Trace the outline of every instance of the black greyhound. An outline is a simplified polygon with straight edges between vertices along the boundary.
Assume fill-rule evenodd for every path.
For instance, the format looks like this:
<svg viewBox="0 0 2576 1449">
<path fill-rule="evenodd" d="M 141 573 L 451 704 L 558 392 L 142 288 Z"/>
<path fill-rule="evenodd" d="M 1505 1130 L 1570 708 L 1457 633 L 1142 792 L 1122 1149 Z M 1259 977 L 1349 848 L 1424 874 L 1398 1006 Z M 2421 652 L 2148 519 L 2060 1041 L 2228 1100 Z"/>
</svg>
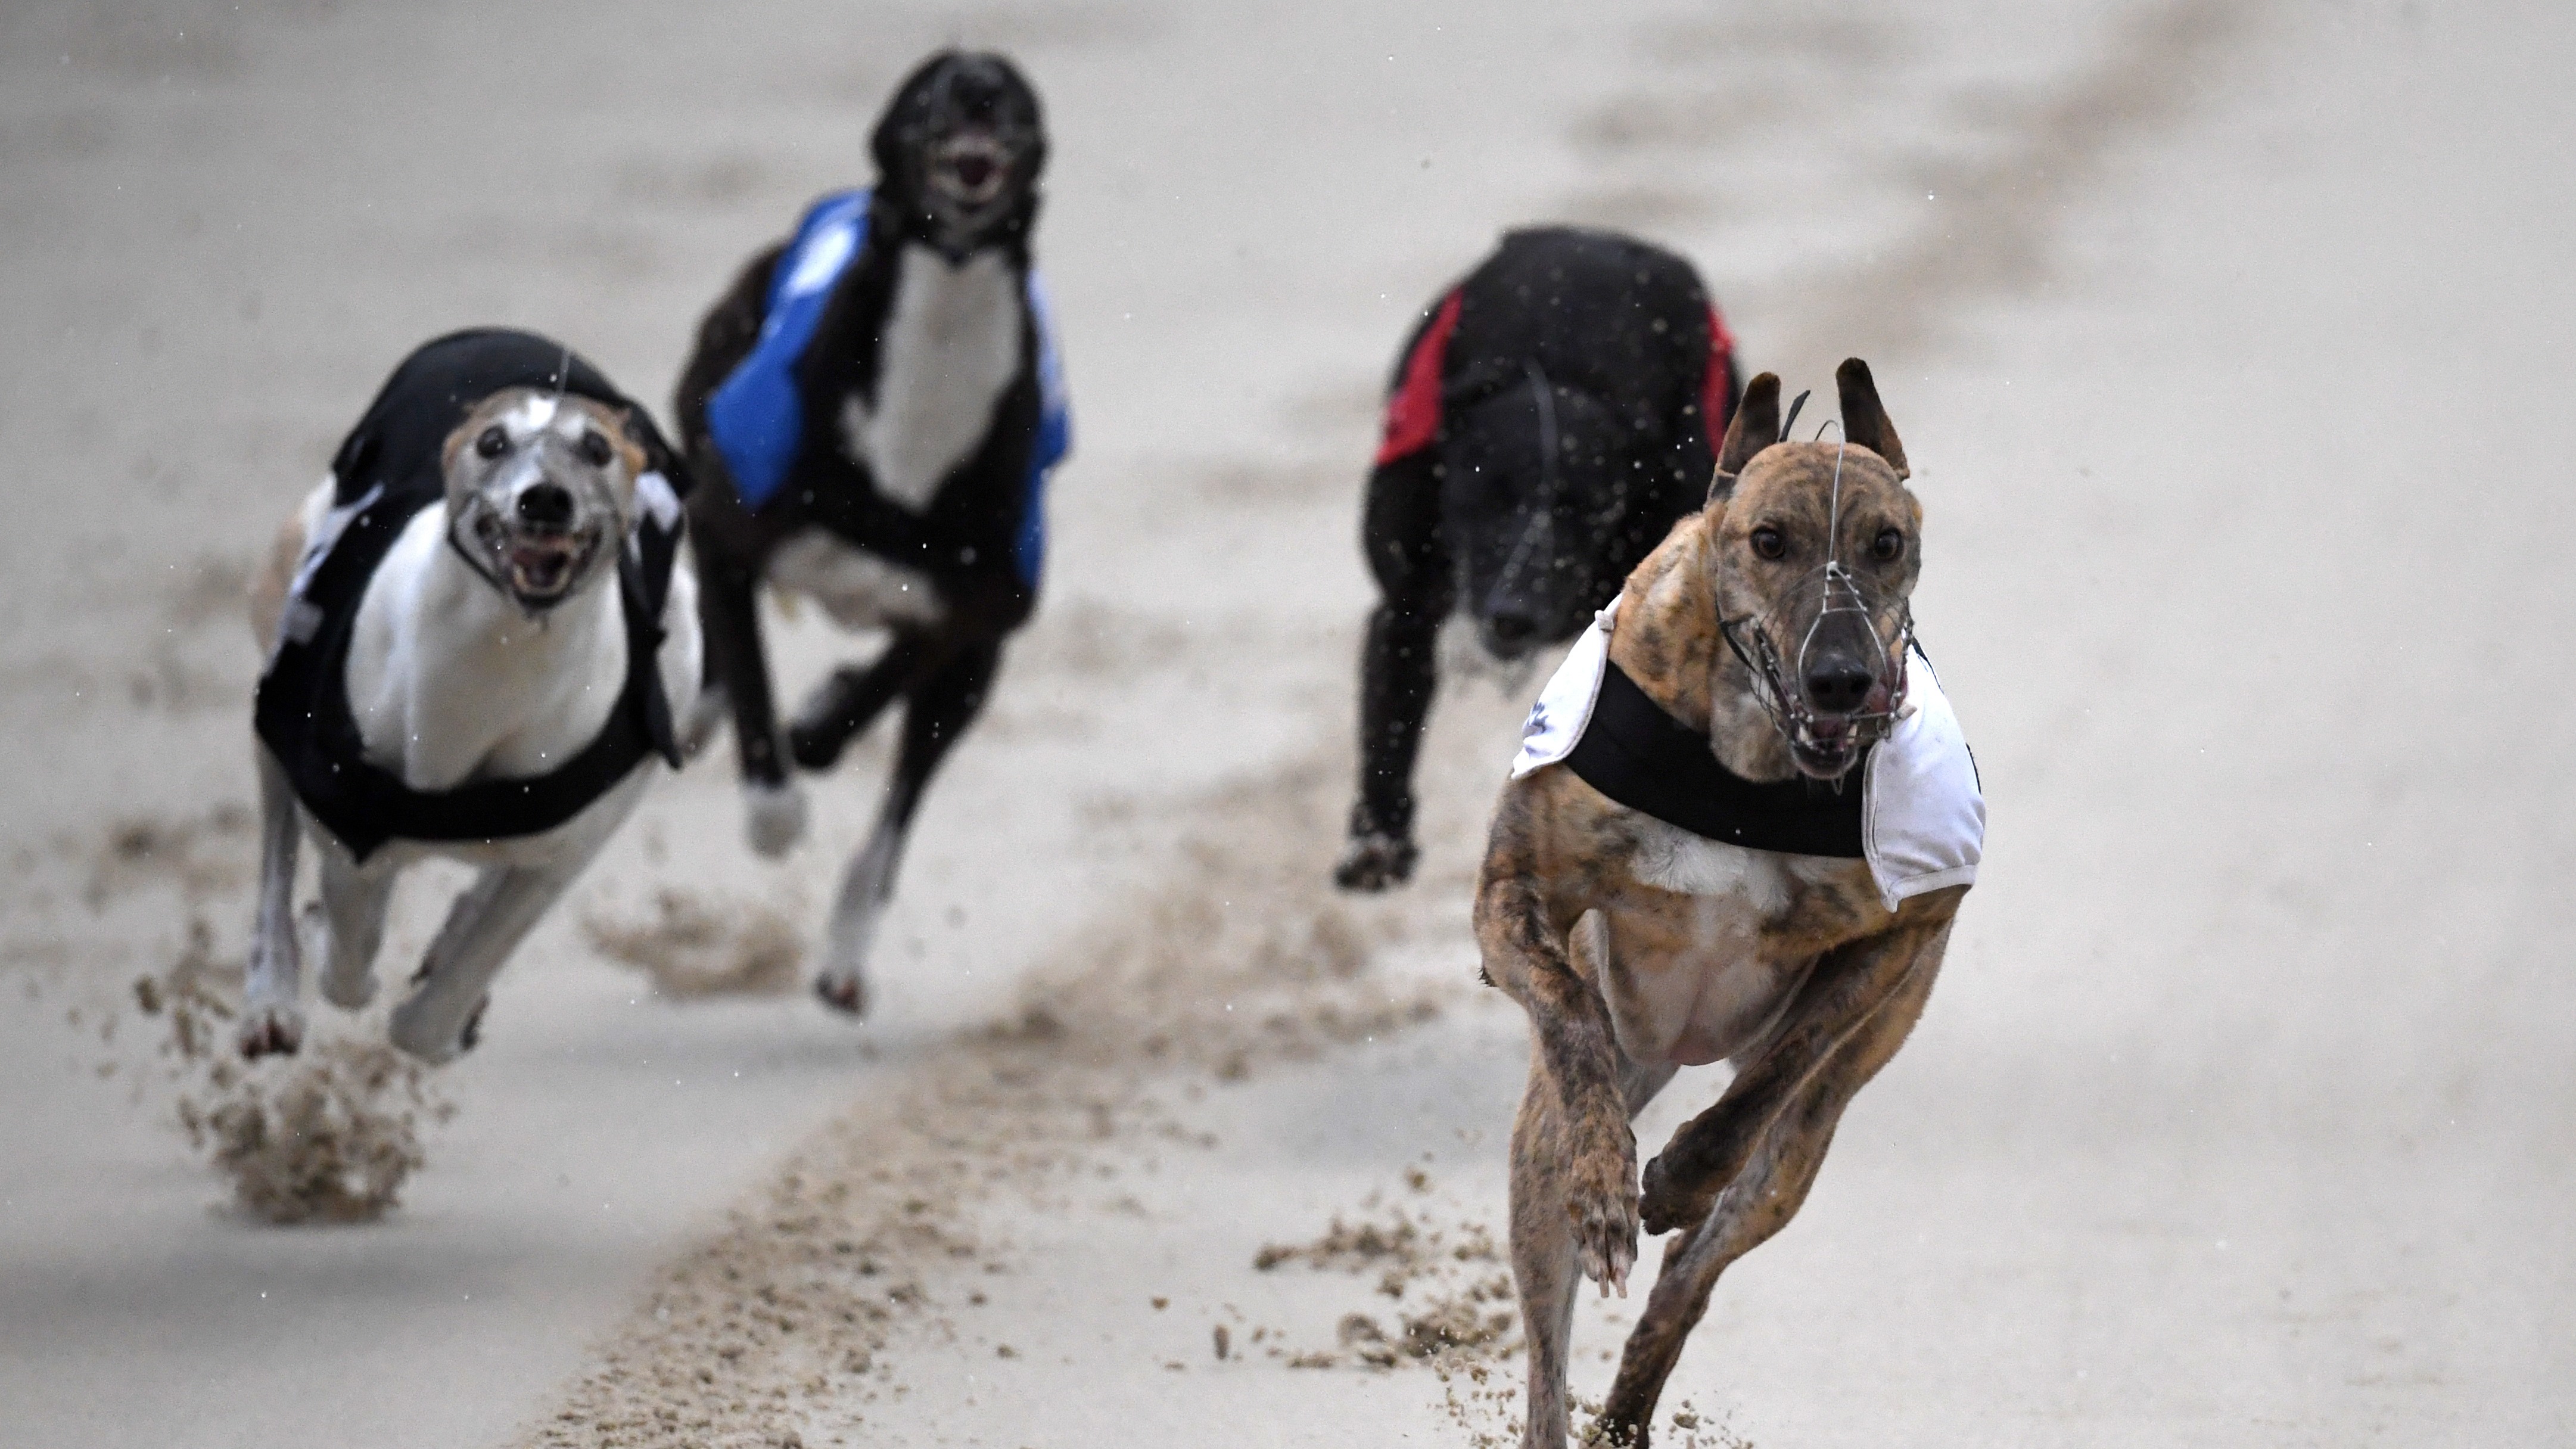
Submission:
<svg viewBox="0 0 2576 1449">
<path fill-rule="evenodd" d="M 1482 649 L 1506 663 L 1574 636 L 1677 520 L 1701 507 L 1738 386 L 1731 337 L 1696 272 L 1686 260 L 1631 237 L 1550 226 L 1509 232 L 1494 253 L 1427 307 L 1398 357 L 1364 512 L 1364 549 L 1382 596 L 1370 618 L 1361 669 L 1359 786 L 1335 880 L 1346 889 L 1377 890 L 1408 879 L 1414 865 L 1412 770 L 1436 682 L 1435 638 L 1453 610 L 1472 620 Z"/>
<path fill-rule="evenodd" d="M 708 483 L 691 498 L 711 692 L 730 702 L 755 850 L 780 854 L 803 832 L 805 807 L 787 764 L 823 770 L 897 698 L 906 703 L 901 750 L 872 837 L 847 868 L 831 919 L 817 993 L 843 1011 L 863 1011 L 865 956 L 896 877 L 906 830 L 933 771 L 979 712 L 1009 636 L 1032 612 L 1043 551 L 1043 482 L 1068 445 L 1067 413 L 1042 295 L 1032 288 L 1030 241 L 1047 147 L 1037 95 L 1016 69 L 998 55 L 940 52 L 904 80 L 872 133 L 877 187 L 818 200 L 792 239 L 758 254 L 705 319 L 679 386 L 676 411 L 690 457 Z M 812 695 L 781 737 L 755 603 L 762 583 L 808 595 L 845 627 L 887 629 L 891 641 L 871 663 L 838 669 Z"/>
</svg>

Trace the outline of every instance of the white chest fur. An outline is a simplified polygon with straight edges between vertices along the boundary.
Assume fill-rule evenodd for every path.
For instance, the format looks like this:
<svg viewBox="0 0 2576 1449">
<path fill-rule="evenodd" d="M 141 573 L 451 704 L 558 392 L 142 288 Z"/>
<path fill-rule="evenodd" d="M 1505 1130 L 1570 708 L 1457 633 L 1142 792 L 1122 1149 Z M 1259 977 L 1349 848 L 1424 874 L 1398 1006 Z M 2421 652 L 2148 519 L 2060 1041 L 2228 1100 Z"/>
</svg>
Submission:
<svg viewBox="0 0 2576 1449">
<path fill-rule="evenodd" d="M 928 247 L 912 244 L 903 251 L 883 331 L 873 397 L 851 396 L 842 417 L 845 446 L 870 471 L 881 494 L 913 512 L 924 511 L 951 470 L 966 459 L 986 434 L 1003 393 L 1019 369 L 1022 347 L 1022 286 L 1004 256 L 980 250 L 955 267 Z"/>
<path fill-rule="evenodd" d="M 931 576 L 845 543 L 822 530 L 808 529 L 781 543 L 770 556 L 766 573 L 772 585 L 811 597 L 844 628 L 869 628 L 907 622 L 933 623 L 944 614 L 944 603 Z"/>
<path fill-rule="evenodd" d="M 531 778 L 562 766 L 598 735 L 622 690 L 626 672 L 626 639 L 614 577 L 596 577 L 540 620 L 527 618 L 444 547 L 445 509 L 433 505 L 411 519 L 366 586 L 355 622 L 344 679 L 367 758 L 399 775 L 415 790 L 445 790 L 476 778 Z"/>
<path fill-rule="evenodd" d="M 1792 882 L 1786 857 L 1712 841 L 1662 821 L 1649 819 L 1641 823 L 1630 871 L 1640 883 L 1677 894 L 1728 899 L 1752 922 L 1775 913 L 1789 904 Z"/>
</svg>

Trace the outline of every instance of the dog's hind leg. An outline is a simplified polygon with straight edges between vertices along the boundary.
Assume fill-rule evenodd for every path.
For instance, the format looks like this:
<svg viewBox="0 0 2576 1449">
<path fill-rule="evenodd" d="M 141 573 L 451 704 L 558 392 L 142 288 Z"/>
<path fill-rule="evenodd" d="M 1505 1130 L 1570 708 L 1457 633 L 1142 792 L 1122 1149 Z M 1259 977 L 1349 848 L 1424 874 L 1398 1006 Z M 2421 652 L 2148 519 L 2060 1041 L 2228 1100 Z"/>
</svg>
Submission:
<svg viewBox="0 0 2576 1449">
<path fill-rule="evenodd" d="M 568 865 L 487 867 L 456 901 L 414 980 L 416 989 L 393 1012 L 389 1031 L 395 1046 L 433 1065 L 449 1061 L 473 1045 L 490 983 L 516 946 L 576 877 L 583 861 Z"/>
<path fill-rule="evenodd" d="M 312 943 L 322 956 L 321 993 L 333 1004 L 354 1011 L 369 1005 L 378 986 L 372 968 L 380 949 L 388 902 L 396 874 L 391 868 L 367 869 L 326 843 L 321 848 L 320 901 L 306 910 L 319 913 L 321 927 Z"/>
<path fill-rule="evenodd" d="M 1002 643 L 997 639 L 967 644 L 913 689 L 907 706 L 901 750 L 871 836 L 844 875 L 828 927 L 824 963 L 814 987 L 826 1004 L 855 1015 L 866 1010 L 865 968 L 874 937 L 895 883 L 910 821 L 935 770 L 980 711 L 999 664 Z"/>
<path fill-rule="evenodd" d="M 788 731 L 790 753 L 800 769 L 823 770 L 835 764 L 850 742 L 863 735 L 882 711 L 916 683 L 934 658 L 922 639 L 912 634 L 898 634 L 878 658 L 866 666 L 840 666 L 805 701 Z"/>
<path fill-rule="evenodd" d="M 699 606 L 709 677 L 721 685 L 720 693 L 731 706 L 745 800 L 747 837 L 755 853 L 770 857 L 782 855 L 805 833 L 807 803 L 781 756 L 772 689 L 758 615 L 756 578 L 750 569 L 725 555 L 711 540 L 700 549 Z"/>
<path fill-rule="evenodd" d="M 240 1050 L 249 1059 L 272 1053 L 291 1054 L 299 1050 L 305 1026 L 299 1005 L 301 962 L 293 910 L 293 894 L 302 827 L 300 805 L 285 773 L 264 745 L 255 745 L 261 804 L 261 868 L 259 897 L 249 953 L 242 1016 L 236 1037 Z"/>
<path fill-rule="evenodd" d="M 1900 1048 L 1920 1014 L 1937 974 L 1942 935 L 1935 933 L 1929 951 L 1911 955 L 1912 968 L 1895 990 L 1805 1076 L 1787 1105 L 1758 1130 L 1749 1156 L 1726 1184 L 1706 1218 L 1668 1248 L 1647 1306 L 1627 1344 L 1601 1420 L 1606 1440 L 1643 1447 L 1658 1398 L 1689 1334 L 1703 1316 L 1722 1271 L 1784 1228 L 1796 1215 L 1811 1190 L 1841 1116 L 1855 1095 Z"/>
<path fill-rule="evenodd" d="M 1561 1449 L 1568 1435 L 1567 1366 L 1573 1311 L 1582 1276 L 1563 1170 L 1567 1145 L 1559 1088 L 1547 1070 L 1544 1053 L 1534 1042 L 1529 1080 L 1512 1135 L 1509 1234 L 1514 1277 L 1523 1315 L 1528 1381 L 1523 1440 L 1525 1449 Z M 1633 1117 L 1675 1074 L 1671 1065 L 1650 1067 L 1623 1060 L 1620 1068 L 1621 1092 Z"/>
</svg>

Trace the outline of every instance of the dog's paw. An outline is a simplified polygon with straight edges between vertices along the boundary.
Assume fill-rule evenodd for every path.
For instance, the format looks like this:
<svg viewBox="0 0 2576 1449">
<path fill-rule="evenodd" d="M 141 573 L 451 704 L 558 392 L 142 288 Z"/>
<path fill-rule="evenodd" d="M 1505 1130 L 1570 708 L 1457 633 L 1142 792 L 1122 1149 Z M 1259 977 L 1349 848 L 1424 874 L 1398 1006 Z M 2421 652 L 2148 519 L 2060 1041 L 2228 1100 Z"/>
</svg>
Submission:
<svg viewBox="0 0 2576 1449">
<path fill-rule="evenodd" d="M 1625 1298 L 1627 1274 L 1636 1257 L 1639 1231 L 1638 1194 L 1633 1148 L 1623 1146 L 1622 1151 L 1600 1150 L 1581 1153 L 1569 1167 L 1566 1198 L 1582 1274 L 1600 1284 L 1604 1297 L 1614 1290 Z"/>
<path fill-rule="evenodd" d="M 764 857 L 775 858 L 782 856 L 802 838 L 807 825 L 807 804 L 804 790 L 791 780 L 777 785 L 747 782 L 744 787 L 746 833 L 752 851 Z"/>
<path fill-rule="evenodd" d="M 1418 850 L 1411 840 L 1388 833 L 1371 831 L 1355 836 L 1348 842 L 1334 869 L 1334 882 L 1343 889 L 1361 892 L 1377 892 L 1409 880 L 1418 859 Z"/>
<path fill-rule="evenodd" d="M 377 994 L 378 980 L 372 970 L 362 970 L 346 973 L 325 970 L 320 981 L 320 994 L 335 1006 L 354 1012 L 362 1010 L 371 1004 Z"/>
<path fill-rule="evenodd" d="M 305 1032 L 305 1024 L 301 1012 L 294 1004 L 286 1002 L 247 1003 L 235 1037 L 243 1057 L 254 1060 L 269 1055 L 294 1055 L 299 1051 Z"/>
<path fill-rule="evenodd" d="M 479 1039 L 481 1022 L 489 1002 L 488 993 L 479 999 L 459 1023 L 432 1005 L 426 992 L 417 993 L 394 1010 L 389 1021 L 389 1038 L 396 1047 L 428 1065 L 444 1065 L 473 1047 Z"/>
<path fill-rule="evenodd" d="M 1644 1169 L 1640 1208 L 1641 1222 L 1646 1233 L 1657 1235 L 1700 1226 L 1714 1210 L 1718 1192 L 1699 1183 L 1681 1181 L 1678 1174 L 1668 1167 L 1666 1158 L 1658 1155 Z"/>
<path fill-rule="evenodd" d="M 868 1003 L 864 974 L 856 969 L 828 968 L 818 974 L 814 984 L 815 995 L 827 1005 L 854 1018 L 864 1016 Z"/>
</svg>

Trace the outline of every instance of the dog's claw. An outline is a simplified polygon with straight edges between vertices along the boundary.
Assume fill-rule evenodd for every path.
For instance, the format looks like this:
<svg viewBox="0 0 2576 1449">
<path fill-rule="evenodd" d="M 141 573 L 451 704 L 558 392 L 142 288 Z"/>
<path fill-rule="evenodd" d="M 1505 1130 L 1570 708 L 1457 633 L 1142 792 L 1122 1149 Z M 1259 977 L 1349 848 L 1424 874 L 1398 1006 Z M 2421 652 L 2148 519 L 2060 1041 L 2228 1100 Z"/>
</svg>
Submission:
<svg viewBox="0 0 2576 1449">
<path fill-rule="evenodd" d="M 254 1060 L 267 1055 L 294 1055 L 299 1051 L 304 1032 L 304 1023 L 299 1011 L 289 1003 L 246 1006 L 237 1035 L 239 1049 L 245 1058 Z"/>
<path fill-rule="evenodd" d="M 1377 892 L 1409 880 L 1418 859 L 1418 850 L 1410 840 L 1387 832 L 1372 831 L 1353 836 L 1334 867 L 1334 882 L 1343 889 L 1361 892 Z"/>
<path fill-rule="evenodd" d="M 1566 1201 L 1572 1221 L 1582 1275 L 1596 1281 L 1604 1298 L 1615 1292 L 1625 1298 L 1627 1273 L 1636 1256 L 1638 1237 L 1638 1198 L 1632 1148 L 1623 1151 L 1586 1154 L 1573 1165 Z"/>
</svg>

